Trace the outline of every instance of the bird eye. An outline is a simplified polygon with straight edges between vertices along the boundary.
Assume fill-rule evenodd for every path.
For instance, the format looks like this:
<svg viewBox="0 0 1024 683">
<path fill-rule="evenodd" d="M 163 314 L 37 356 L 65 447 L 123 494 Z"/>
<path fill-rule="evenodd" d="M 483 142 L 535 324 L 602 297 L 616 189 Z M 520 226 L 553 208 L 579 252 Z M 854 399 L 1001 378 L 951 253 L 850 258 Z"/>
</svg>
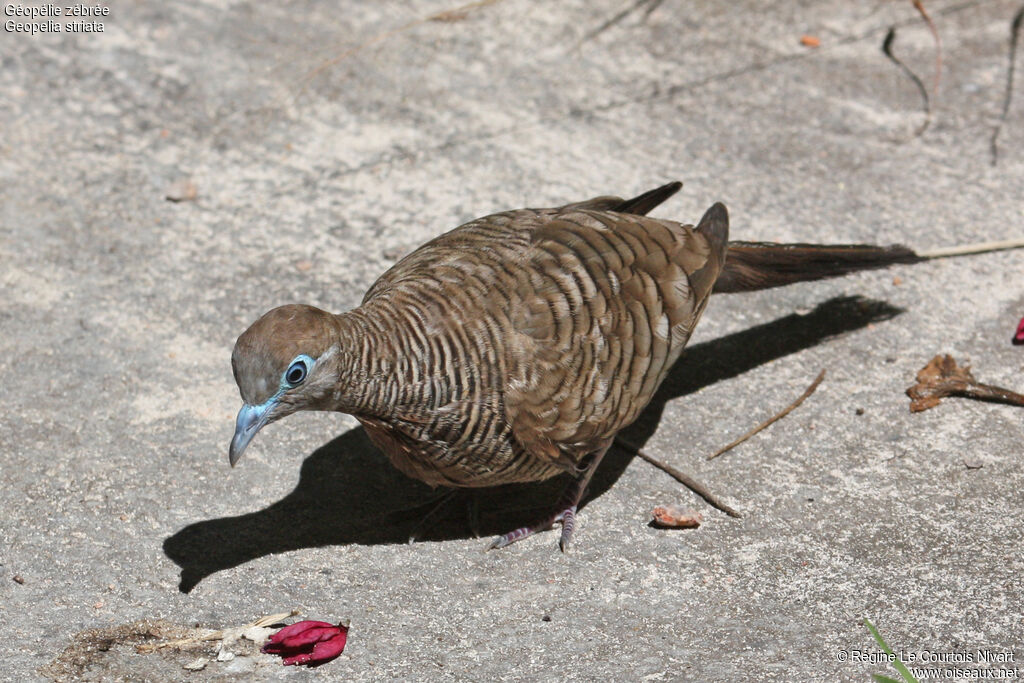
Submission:
<svg viewBox="0 0 1024 683">
<path fill-rule="evenodd" d="M 289 367 L 285 374 L 285 380 L 289 385 L 294 386 L 302 383 L 306 378 L 308 371 L 308 367 L 306 361 L 302 359 L 296 359 Z"/>
</svg>

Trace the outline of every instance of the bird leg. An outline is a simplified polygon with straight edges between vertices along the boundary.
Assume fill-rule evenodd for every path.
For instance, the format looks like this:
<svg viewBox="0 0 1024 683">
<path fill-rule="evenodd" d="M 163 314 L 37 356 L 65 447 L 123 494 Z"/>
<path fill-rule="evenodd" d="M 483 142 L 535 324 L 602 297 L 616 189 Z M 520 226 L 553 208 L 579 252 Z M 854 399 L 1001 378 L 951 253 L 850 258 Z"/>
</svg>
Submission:
<svg viewBox="0 0 1024 683">
<path fill-rule="evenodd" d="M 467 521 L 470 533 L 476 538 L 480 537 L 479 518 L 479 501 L 476 491 L 469 491 L 458 489 L 446 489 L 434 495 L 424 502 L 398 511 L 391 512 L 389 516 L 409 517 L 411 513 L 431 507 L 410 532 L 409 543 L 413 543 L 425 536 L 440 522 L 441 512 L 458 496 L 465 496 Z"/>
<path fill-rule="evenodd" d="M 417 516 L 420 511 L 426 510 L 426 514 L 421 517 L 419 522 L 414 526 L 410 533 L 409 543 L 416 541 L 423 534 L 429 531 L 436 523 L 436 518 L 442 509 L 461 491 L 457 489 L 446 489 L 432 493 L 425 501 L 397 510 L 388 511 L 387 516 L 392 519 L 406 519 L 412 516 Z"/>
<path fill-rule="evenodd" d="M 518 528 L 496 538 L 485 550 L 502 548 L 552 527 L 556 523 L 562 523 L 562 528 L 559 543 L 560 549 L 565 552 L 575 529 L 576 514 L 579 503 L 594 472 L 597 468 L 611 444 L 610 441 L 582 462 L 576 477 L 565 489 L 556 506 L 554 513 L 529 526 Z"/>
</svg>

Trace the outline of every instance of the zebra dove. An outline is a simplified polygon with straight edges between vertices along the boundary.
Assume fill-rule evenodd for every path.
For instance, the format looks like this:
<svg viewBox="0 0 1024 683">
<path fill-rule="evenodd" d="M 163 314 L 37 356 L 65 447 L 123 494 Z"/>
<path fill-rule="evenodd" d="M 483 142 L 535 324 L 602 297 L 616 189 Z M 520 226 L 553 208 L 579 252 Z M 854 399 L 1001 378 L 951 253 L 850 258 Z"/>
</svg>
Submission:
<svg viewBox="0 0 1024 683">
<path fill-rule="evenodd" d="M 544 480 L 566 472 L 573 478 L 549 516 L 496 538 L 491 547 L 503 547 L 560 522 L 563 551 L 572 536 L 578 504 L 591 477 L 618 432 L 637 418 L 685 347 L 713 292 L 749 291 L 896 263 L 912 263 L 923 259 L 904 247 L 785 245 L 729 241 L 726 207 L 714 203 L 695 227 L 645 216 L 682 186 L 673 182 L 628 200 L 604 196 L 558 208 L 509 211 L 477 219 L 432 240 L 398 262 L 371 287 L 358 308 L 337 315 L 306 305 L 286 305 L 269 311 L 239 337 L 231 359 L 243 402 L 228 456 L 233 467 L 260 428 L 299 410 L 330 410 L 352 414 L 397 469 L 432 486 L 477 487 Z"/>
</svg>

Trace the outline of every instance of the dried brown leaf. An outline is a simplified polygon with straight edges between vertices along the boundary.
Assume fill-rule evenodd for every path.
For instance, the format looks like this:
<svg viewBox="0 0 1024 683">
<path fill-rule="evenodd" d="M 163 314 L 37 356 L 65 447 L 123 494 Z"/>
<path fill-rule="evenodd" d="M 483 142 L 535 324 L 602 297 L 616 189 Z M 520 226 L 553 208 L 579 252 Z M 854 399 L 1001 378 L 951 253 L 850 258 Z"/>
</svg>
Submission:
<svg viewBox="0 0 1024 683">
<path fill-rule="evenodd" d="M 939 354 L 932 358 L 917 374 L 916 378 L 918 383 L 905 391 L 911 399 L 910 412 L 921 412 L 940 404 L 942 397 L 959 396 L 979 400 L 1024 406 L 1024 395 L 1002 388 L 980 383 L 975 379 L 968 366 L 959 366 L 950 354 Z"/>
</svg>

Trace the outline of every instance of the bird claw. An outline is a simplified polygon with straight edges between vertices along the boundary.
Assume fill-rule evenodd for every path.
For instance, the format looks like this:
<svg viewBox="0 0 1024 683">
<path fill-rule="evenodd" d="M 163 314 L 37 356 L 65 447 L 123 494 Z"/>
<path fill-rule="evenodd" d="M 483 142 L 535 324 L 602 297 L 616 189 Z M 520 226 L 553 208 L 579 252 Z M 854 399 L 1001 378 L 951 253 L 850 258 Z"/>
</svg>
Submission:
<svg viewBox="0 0 1024 683">
<path fill-rule="evenodd" d="M 550 524 L 548 526 L 539 528 L 533 527 L 523 527 L 519 528 L 497 537 L 492 541 L 490 545 L 485 548 L 485 552 L 494 549 L 500 549 L 533 535 L 536 531 L 548 528 Z"/>
<path fill-rule="evenodd" d="M 510 543 L 504 535 L 495 538 L 489 545 L 485 546 L 483 550 L 485 553 L 491 550 L 503 548 Z"/>
<path fill-rule="evenodd" d="M 533 535 L 538 532 L 549 529 L 556 523 L 562 523 L 562 528 L 559 543 L 560 549 L 565 552 L 575 528 L 575 515 L 577 507 L 574 505 L 539 523 L 531 526 L 519 528 L 497 537 L 485 548 L 485 552 L 494 549 L 500 549 Z"/>
</svg>

